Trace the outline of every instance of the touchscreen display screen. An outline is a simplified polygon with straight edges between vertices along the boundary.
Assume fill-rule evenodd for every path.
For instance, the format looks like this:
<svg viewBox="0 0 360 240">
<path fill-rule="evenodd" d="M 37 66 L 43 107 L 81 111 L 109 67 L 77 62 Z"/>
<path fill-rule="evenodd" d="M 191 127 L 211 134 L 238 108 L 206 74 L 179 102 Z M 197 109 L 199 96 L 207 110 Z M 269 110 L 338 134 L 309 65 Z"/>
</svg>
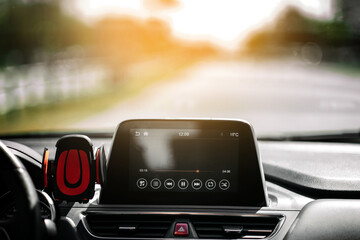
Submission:
<svg viewBox="0 0 360 240">
<path fill-rule="evenodd" d="M 149 191 L 154 192 L 158 191 L 165 192 L 237 192 L 238 190 L 239 132 L 235 130 L 214 129 L 130 129 L 129 156 L 129 190 L 138 192 Z"/>
<path fill-rule="evenodd" d="M 266 206 L 267 200 L 261 162 L 258 156 L 256 143 L 251 125 L 246 122 L 240 120 L 152 119 L 139 119 L 137 120 L 128 120 L 120 123 L 114 137 L 108 161 L 106 183 L 102 186 L 100 197 L 100 204 L 157 205 L 197 205 L 220 206 L 249 206 L 253 207 Z"/>
</svg>

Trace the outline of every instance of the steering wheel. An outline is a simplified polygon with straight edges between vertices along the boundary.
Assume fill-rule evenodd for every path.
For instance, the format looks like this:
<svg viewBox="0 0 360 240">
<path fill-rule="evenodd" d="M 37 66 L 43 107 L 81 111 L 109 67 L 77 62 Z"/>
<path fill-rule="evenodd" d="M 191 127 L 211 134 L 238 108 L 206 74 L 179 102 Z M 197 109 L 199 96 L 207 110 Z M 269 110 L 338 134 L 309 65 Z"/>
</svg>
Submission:
<svg viewBox="0 0 360 240">
<path fill-rule="evenodd" d="M 19 159 L 0 141 L 0 171 L 1 183 L 5 185 L 13 194 L 15 199 L 15 206 L 16 210 L 15 217 L 9 220 L 0 220 L 0 239 L 41 239 L 45 229 L 43 220 L 41 218 L 38 197 L 32 180 L 27 171 Z"/>
</svg>

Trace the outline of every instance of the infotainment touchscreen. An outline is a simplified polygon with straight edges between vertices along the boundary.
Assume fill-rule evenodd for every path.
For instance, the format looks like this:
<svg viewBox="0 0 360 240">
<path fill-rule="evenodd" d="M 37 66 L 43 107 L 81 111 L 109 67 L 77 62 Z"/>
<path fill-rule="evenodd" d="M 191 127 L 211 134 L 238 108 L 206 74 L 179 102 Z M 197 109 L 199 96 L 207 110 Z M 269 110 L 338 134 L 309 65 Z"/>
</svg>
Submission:
<svg viewBox="0 0 360 240">
<path fill-rule="evenodd" d="M 235 129 L 233 130 L 225 129 L 130 129 L 129 162 L 129 191 L 143 191 L 198 192 L 237 192 L 239 148 L 239 132 Z"/>
<path fill-rule="evenodd" d="M 244 121 L 224 120 L 128 120 L 120 124 L 114 136 L 109 158 L 106 183 L 101 192 L 100 202 L 105 204 L 164 205 L 196 205 L 251 206 L 258 207 L 267 205 L 267 200 L 261 163 L 258 154 L 255 140 L 251 126 Z"/>
</svg>

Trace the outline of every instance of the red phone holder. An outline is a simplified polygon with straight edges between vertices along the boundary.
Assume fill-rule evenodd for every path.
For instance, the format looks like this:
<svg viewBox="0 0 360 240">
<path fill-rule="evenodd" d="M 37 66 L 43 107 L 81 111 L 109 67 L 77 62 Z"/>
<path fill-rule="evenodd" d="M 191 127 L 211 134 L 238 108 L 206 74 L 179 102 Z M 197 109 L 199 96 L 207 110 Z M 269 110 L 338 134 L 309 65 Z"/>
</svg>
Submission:
<svg viewBox="0 0 360 240">
<path fill-rule="evenodd" d="M 50 191 L 55 199 L 61 201 L 63 200 L 73 202 L 87 202 L 94 196 L 95 182 L 102 184 L 105 182 L 106 167 L 106 163 L 104 147 L 102 146 L 96 150 L 96 154 L 94 157 L 93 145 L 91 141 L 87 136 L 81 135 L 68 135 L 59 139 L 56 144 L 56 151 L 55 158 L 52 162 L 48 160 L 49 152 L 46 148 L 44 152 L 42 168 L 43 168 L 44 186 L 49 193 Z"/>
<path fill-rule="evenodd" d="M 101 185 L 104 186 L 106 179 L 106 173 L 107 165 L 105 151 L 104 145 L 101 145 L 101 146 L 97 148 L 95 152 L 96 168 L 96 182 Z"/>
</svg>

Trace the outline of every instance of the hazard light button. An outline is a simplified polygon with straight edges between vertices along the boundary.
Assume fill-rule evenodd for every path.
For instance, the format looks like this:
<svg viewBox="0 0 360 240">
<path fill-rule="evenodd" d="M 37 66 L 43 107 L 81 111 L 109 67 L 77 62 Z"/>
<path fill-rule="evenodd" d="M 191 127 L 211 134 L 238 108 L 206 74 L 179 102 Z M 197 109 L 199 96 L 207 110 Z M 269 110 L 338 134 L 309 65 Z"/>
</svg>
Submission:
<svg viewBox="0 0 360 240">
<path fill-rule="evenodd" d="M 175 227 L 174 236 L 187 236 L 189 235 L 188 224 L 186 223 L 176 223 Z"/>
</svg>

